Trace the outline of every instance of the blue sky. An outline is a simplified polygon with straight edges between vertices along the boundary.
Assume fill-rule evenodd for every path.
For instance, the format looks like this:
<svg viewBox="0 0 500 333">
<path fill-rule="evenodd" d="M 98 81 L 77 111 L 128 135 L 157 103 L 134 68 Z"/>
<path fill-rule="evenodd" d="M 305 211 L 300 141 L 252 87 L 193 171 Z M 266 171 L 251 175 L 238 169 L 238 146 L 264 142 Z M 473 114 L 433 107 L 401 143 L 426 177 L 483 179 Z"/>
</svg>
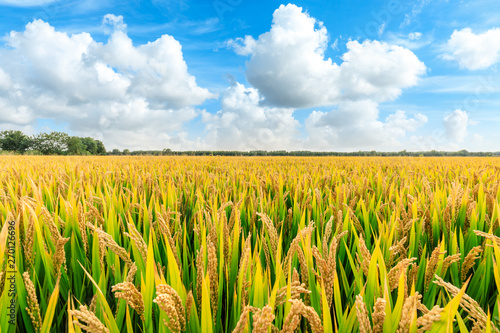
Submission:
<svg viewBox="0 0 500 333">
<path fill-rule="evenodd" d="M 500 79 L 498 72 L 500 55 L 500 2 L 491 0 L 459 1 L 446 0 L 386 1 L 297 1 L 291 2 L 235 0 L 163 0 L 119 2 L 114 0 L 86 1 L 0 0 L 0 86 L 0 129 L 20 129 L 30 134 L 42 131 L 59 130 L 75 135 L 89 135 L 103 140 L 108 149 L 265 149 L 349 151 L 366 150 L 444 150 L 499 151 Z"/>
</svg>

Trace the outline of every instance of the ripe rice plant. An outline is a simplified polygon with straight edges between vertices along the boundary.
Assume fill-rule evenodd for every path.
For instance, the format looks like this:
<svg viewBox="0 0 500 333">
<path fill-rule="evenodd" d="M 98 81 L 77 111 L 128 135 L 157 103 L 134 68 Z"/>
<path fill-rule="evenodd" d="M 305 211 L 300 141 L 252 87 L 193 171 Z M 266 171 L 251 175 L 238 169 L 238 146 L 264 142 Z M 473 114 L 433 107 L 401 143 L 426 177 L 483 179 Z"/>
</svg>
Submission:
<svg viewBox="0 0 500 333">
<path fill-rule="evenodd" d="M 5 320 L 0 323 L 1 332 L 371 332 L 499 332 L 500 244 L 500 161 L 492 158 L 291 158 L 151 157 L 38 157 L 8 156 L 0 160 L 0 211 L 2 218 L 0 264 L 0 313 L 7 314 L 12 299 L 8 286 L 10 275 L 15 276 L 16 321 L 14 325 Z M 8 269 L 8 221 L 16 221 L 15 274 Z"/>
</svg>

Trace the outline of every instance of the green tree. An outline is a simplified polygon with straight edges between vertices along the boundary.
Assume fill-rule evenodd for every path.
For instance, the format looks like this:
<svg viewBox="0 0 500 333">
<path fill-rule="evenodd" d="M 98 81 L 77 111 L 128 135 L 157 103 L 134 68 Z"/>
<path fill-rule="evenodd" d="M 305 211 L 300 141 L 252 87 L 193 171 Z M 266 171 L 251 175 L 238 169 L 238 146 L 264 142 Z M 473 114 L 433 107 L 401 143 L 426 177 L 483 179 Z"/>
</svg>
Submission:
<svg viewBox="0 0 500 333">
<path fill-rule="evenodd" d="M 85 146 L 85 150 L 89 152 L 92 156 L 93 155 L 97 154 L 97 143 L 94 139 L 89 137 L 84 137 L 86 138 L 81 138 L 81 140 L 84 146 Z"/>
<path fill-rule="evenodd" d="M 96 154 L 101 155 L 105 155 L 106 153 L 106 149 L 103 143 L 99 140 L 95 140 L 97 147 Z"/>
<path fill-rule="evenodd" d="M 61 155 L 67 152 L 68 148 L 69 135 L 65 133 L 61 132 L 53 132 L 49 133 L 41 133 L 33 137 L 33 148 L 39 151 L 45 155 Z"/>
<path fill-rule="evenodd" d="M 87 153 L 86 147 L 82 139 L 78 137 L 74 136 L 68 139 L 67 150 L 67 154 L 74 155 L 83 155 Z"/>
<path fill-rule="evenodd" d="M 123 151 L 123 155 L 130 155 L 131 154 L 129 149 L 124 149 Z"/>
<path fill-rule="evenodd" d="M 11 130 L 7 130 L 0 132 L 0 146 L 2 150 L 10 151 L 14 151 L 21 154 L 31 147 L 32 143 L 32 140 L 22 132 L 18 130 L 17 131 Z"/>
</svg>

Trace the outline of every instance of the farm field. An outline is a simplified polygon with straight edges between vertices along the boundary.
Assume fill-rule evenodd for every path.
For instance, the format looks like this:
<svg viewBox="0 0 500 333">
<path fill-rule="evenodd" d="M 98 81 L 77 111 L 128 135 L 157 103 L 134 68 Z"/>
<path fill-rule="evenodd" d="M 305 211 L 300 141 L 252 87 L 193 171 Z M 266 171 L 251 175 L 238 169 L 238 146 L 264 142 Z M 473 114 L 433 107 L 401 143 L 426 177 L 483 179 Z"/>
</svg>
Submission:
<svg viewBox="0 0 500 333">
<path fill-rule="evenodd" d="M 302 332 L 499 332 L 500 302 L 500 228 L 500 159 L 491 158 L 354 158 L 138 157 L 44 157 L 4 156 L 0 161 L 0 212 L 2 219 L 0 266 L 0 313 L 8 315 L 12 297 L 9 286 L 15 278 L 16 317 L 14 326 L 3 318 L 0 324 L 1 332 Z M 15 231 L 15 246 L 6 240 Z"/>
</svg>

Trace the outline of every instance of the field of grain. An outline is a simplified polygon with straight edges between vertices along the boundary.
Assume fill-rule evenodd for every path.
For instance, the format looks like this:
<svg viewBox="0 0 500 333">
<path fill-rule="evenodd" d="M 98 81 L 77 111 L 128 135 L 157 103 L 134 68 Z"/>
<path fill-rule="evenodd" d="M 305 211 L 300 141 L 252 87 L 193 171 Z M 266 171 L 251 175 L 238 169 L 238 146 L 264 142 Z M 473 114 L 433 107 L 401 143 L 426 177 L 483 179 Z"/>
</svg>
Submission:
<svg viewBox="0 0 500 333">
<path fill-rule="evenodd" d="M 490 158 L 290 158 L 152 157 L 38 157 L 6 156 L 0 160 L 0 212 L 2 219 L 0 266 L 0 312 L 3 318 L 15 298 L 15 325 L 2 318 L 0 332 L 375 332 L 499 332 L 500 242 L 499 214 L 500 159 Z M 16 231 L 15 247 L 6 239 Z M 13 295 L 9 287 L 14 278 L 16 287 Z M 13 219 L 16 227 L 8 229 Z"/>
</svg>

